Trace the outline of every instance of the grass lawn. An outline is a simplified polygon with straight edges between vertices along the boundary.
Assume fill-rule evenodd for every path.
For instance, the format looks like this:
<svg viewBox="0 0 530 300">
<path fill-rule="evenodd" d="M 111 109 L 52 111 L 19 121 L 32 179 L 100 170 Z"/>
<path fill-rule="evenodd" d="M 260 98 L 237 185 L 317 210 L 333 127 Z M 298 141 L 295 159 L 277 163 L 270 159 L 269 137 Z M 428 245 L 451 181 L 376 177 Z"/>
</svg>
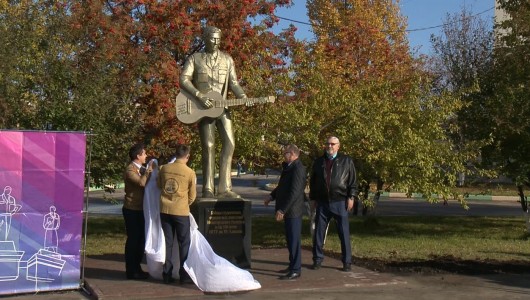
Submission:
<svg viewBox="0 0 530 300">
<path fill-rule="evenodd" d="M 352 217 L 350 221 L 351 238 L 354 263 L 377 269 L 391 265 L 424 264 L 436 267 L 437 263 L 451 261 L 455 264 L 465 261 L 474 265 L 494 264 L 495 266 L 504 265 L 517 265 L 530 270 L 530 235 L 526 231 L 524 217 L 439 217 L 435 216 L 423 217 L 382 217 L 372 218 Z M 93 255 L 123 253 L 125 240 L 124 225 L 121 216 L 111 217 L 91 217 L 88 222 L 87 255 Z M 252 248 L 285 247 L 285 240 L 283 232 L 283 223 L 276 222 L 272 217 L 254 217 L 252 221 Z M 325 248 L 328 255 L 340 255 L 340 244 L 334 224 L 331 224 Z M 309 221 L 304 219 L 302 242 L 304 248 L 310 248 L 312 243 L 309 231 Z"/>
<path fill-rule="evenodd" d="M 530 266 L 530 236 L 526 231 L 523 217 L 439 217 L 435 216 L 421 217 L 380 217 L 369 219 L 358 217 L 350 218 L 350 229 L 353 255 L 360 259 L 374 259 L 388 261 L 405 261 L 428 260 L 439 257 L 445 257 L 450 256 L 464 260 L 486 260 L 490 259 L 502 261 L 527 260 Z M 253 234 L 252 239 L 254 247 L 283 247 L 285 243 L 283 233 L 283 224 L 274 222 L 271 218 L 262 217 L 253 219 Z M 325 248 L 333 253 L 340 253 L 340 242 L 337 235 L 335 224 L 331 223 Z M 307 247 L 311 246 L 311 239 L 308 220 L 304 220 L 303 245 Z"/>
</svg>

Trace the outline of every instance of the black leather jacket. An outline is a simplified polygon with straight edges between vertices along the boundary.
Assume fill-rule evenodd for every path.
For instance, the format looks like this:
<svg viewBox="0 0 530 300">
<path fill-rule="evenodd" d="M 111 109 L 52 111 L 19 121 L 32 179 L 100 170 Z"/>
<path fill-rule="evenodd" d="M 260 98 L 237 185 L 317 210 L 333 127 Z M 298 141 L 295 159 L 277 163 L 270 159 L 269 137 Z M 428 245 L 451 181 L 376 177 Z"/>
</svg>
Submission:
<svg viewBox="0 0 530 300">
<path fill-rule="evenodd" d="M 344 201 L 352 197 L 357 197 L 358 193 L 357 186 L 356 170 L 353 161 L 351 157 L 338 153 L 336 157 L 333 160 L 331 171 L 330 187 L 328 187 L 326 183 L 326 154 L 316 159 L 314 162 L 310 179 L 310 199 L 319 202 L 327 202 Z"/>
</svg>

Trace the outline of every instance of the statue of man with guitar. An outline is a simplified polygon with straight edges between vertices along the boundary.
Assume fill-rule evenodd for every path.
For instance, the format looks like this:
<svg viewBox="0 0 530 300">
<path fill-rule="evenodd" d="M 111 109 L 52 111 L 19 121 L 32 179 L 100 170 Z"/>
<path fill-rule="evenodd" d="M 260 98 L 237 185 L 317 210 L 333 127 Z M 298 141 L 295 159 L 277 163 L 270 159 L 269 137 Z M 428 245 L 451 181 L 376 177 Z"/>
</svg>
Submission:
<svg viewBox="0 0 530 300">
<path fill-rule="evenodd" d="M 219 50 L 221 38 L 221 30 L 212 26 L 206 26 L 203 31 L 203 39 L 205 43 L 205 51 L 191 55 L 185 62 L 180 78 L 181 93 L 177 97 L 176 101 L 177 119 L 186 124 L 191 124 L 199 121 L 198 125 L 202 149 L 203 198 L 239 198 L 240 196 L 232 191 L 231 176 L 231 166 L 232 158 L 235 147 L 235 141 L 230 113 L 228 106 L 244 104 L 248 105 L 259 102 L 274 102 L 274 97 L 259 98 L 253 99 L 248 98 L 238 82 L 234 62 L 231 56 Z M 214 193 L 215 155 L 215 147 L 216 127 L 219 133 L 222 145 L 219 167 L 219 182 L 216 196 Z M 227 100 L 228 88 L 232 91 L 237 99 Z"/>
</svg>

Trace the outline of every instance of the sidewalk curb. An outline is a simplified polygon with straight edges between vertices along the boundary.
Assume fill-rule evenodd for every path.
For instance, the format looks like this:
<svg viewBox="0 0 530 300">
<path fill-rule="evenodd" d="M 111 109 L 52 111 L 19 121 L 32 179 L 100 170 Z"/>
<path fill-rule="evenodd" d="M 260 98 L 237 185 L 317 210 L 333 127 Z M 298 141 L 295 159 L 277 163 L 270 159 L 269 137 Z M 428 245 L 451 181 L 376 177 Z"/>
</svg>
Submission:
<svg viewBox="0 0 530 300">
<path fill-rule="evenodd" d="M 469 195 L 463 199 L 467 200 L 482 201 L 517 201 L 521 199 L 517 196 L 502 196 L 482 195 Z M 405 198 L 413 200 L 424 200 L 421 194 L 417 193 L 413 193 L 411 197 L 408 197 L 406 193 L 398 192 L 384 192 L 380 195 L 383 197 L 392 198 Z"/>
<path fill-rule="evenodd" d="M 479 195 L 473 194 L 475 195 L 469 195 L 463 198 L 468 201 L 470 200 L 477 201 L 519 201 L 521 197 L 515 196 L 503 196 L 483 195 Z M 425 200 L 420 193 L 414 193 L 409 197 L 406 193 L 400 192 L 383 192 L 380 197 L 389 198 L 397 198 L 415 200 Z M 270 184 L 265 184 L 264 189 L 268 191 L 272 191 L 276 185 L 275 183 L 268 183 Z M 369 193 L 372 194 L 374 193 Z M 438 198 L 441 199 L 443 198 Z"/>
</svg>

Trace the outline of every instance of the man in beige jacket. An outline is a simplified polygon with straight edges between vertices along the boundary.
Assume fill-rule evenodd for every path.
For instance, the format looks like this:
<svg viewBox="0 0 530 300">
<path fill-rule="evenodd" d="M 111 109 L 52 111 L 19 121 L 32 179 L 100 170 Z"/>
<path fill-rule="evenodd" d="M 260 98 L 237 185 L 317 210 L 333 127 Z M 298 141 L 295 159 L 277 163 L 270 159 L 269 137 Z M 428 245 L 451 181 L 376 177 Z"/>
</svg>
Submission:
<svg viewBox="0 0 530 300">
<path fill-rule="evenodd" d="M 190 147 L 186 145 L 180 144 L 176 148 L 176 158 L 175 162 L 161 166 L 157 180 L 157 185 L 161 191 L 160 208 L 161 225 L 165 236 L 166 253 L 165 262 L 163 268 L 163 279 L 165 283 L 171 283 L 175 280 L 172 277 L 173 266 L 172 261 L 172 255 L 176 237 L 178 242 L 180 266 L 179 271 L 180 283 L 188 283 L 192 282 L 190 278 L 184 269 L 183 266 L 187 258 L 190 245 L 190 221 L 189 217 L 190 211 L 189 207 L 196 198 L 196 175 L 194 171 L 185 164 L 189 161 L 190 151 Z"/>
<path fill-rule="evenodd" d="M 148 278 L 148 273 L 141 270 L 141 262 L 144 256 L 145 238 L 145 222 L 143 208 L 144 189 L 152 170 L 152 165 L 149 164 L 146 171 L 142 174 L 141 170 L 146 161 L 147 156 L 145 146 L 139 143 L 132 146 L 129 151 L 130 162 L 127 167 L 124 173 L 125 193 L 122 211 L 125 223 L 127 237 L 125 247 L 126 278 L 139 280 Z"/>
</svg>

